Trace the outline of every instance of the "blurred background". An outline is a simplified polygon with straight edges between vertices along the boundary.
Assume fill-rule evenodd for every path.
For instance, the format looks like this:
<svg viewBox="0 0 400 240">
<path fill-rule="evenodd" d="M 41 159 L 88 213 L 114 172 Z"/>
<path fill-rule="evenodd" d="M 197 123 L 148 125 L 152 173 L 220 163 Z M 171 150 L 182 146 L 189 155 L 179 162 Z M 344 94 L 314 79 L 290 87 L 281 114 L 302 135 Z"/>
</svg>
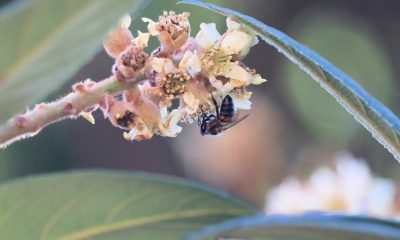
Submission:
<svg viewBox="0 0 400 240">
<path fill-rule="evenodd" d="M 96 124 L 92 125 L 82 118 L 65 121 L 47 127 L 36 137 L 15 143 L 5 150 L 0 150 L 0 183 L 28 175 L 66 170 L 99 168 L 160 173 L 193 179 L 222 188 L 270 212 L 298 211 L 323 209 L 330 210 L 358 211 L 389 216 L 397 215 L 399 203 L 400 165 L 383 147 L 306 74 L 267 44 L 259 42 L 244 61 L 247 65 L 257 70 L 268 82 L 260 86 L 250 88 L 253 93 L 253 108 L 249 111 L 250 117 L 219 137 L 202 137 L 196 124 L 184 127 L 183 132 L 176 138 L 164 138 L 156 137 L 151 140 L 131 143 L 122 139 L 122 130 L 112 127 L 103 117 L 101 112 L 95 112 Z M 337 0 L 333 1 L 317 0 L 272 0 L 224 1 L 220 0 L 211 2 L 248 14 L 284 32 L 320 53 L 359 82 L 372 94 L 392 109 L 396 114 L 400 114 L 400 94 L 397 90 L 400 86 L 400 51 L 400 1 L 390 0 Z M 176 6 L 174 1 L 154 0 L 142 15 L 154 19 L 164 10 L 191 11 L 192 36 L 198 32 L 200 22 L 216 22 L 220 32 L 225 31 L 225 19 L 219 15 L 194 7 Z M 90 77 L 99 80 L 109 75 L 113 61 L 102 50 L 66 84 L 64 88 L 46 99 L 52 100 L 69 92 L 72 84 Z M 307 202 L 306 206 L 298 206 L 292 209 L 272 204 L 283 199 Z M 131 26 L 133 32 L 146 29 L 139 19 L 135 19 Z M 363 191 L 349 200 L 347 196 L 357 188 Z M 322 198 L 329 198 L 329 204 L 312 204 L 322 202 Z M 12 1 L 1 1 L 1 8 Z M 377 210 L 369 205 L 387 207 Z M 349 175 L 342 169 L 354 169 Z M 343 182 L 350 187 L 343 190 Z M 376 199 L 377 195 L 386 197 Z"/>
</svg>

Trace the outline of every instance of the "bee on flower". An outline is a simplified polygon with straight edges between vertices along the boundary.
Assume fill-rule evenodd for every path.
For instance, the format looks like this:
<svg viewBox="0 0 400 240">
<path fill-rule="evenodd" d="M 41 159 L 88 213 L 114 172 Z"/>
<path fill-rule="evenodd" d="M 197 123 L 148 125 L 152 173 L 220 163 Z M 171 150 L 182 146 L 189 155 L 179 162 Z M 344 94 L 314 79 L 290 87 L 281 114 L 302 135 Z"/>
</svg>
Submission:
<svg viewBox="0 0 400 240">
<path fill-rule="evenodd" d="M 248 53 L 251 47 L 258 43 L 257 36 L 251 32 L 244 26 L 229 18 L 227 20 L 227 31 L 221 35 L 216 28 L 215 23 L 201 23 L 199 32 L 194 37 L 190 36 L 191 27 L 188 19 L 190 14 L 186 12 L 178 14 L 171 11 L 162 13 L 157 22 L 147 18 L 141 18 L 147 25 L 148 33 L 139 32 L 135 38 L 129 30 L 131 19 L 125 16 L 119 26 L 112 31 L 104 41 L 104 46 L 108 54 L 116 60 L 112 70 L 115 77 L 123 83 L 135 81 L 137 76 L 145 76 L 133 89 L 122 92 L 119 99 L 107 96 L 100 106 L 105 114 L 115 126 L 128 130 L 123 136 L 128 140 L 150 139 L 155 133 L 162 136 L 174 137 L 178 135 L 182 129 L 178 123 L 191 123 L 208 113 L 216 111 L 228 94 L 235 109 L 251 109 L 251 93 L 245 88 L 252 84 L 257 85 L 266 81 L 256 71 L 245 66 L 241 61 Z M 151 36 L 157 37 L 161 45 L 149 54 L 145 50 Z"/>
</svg>

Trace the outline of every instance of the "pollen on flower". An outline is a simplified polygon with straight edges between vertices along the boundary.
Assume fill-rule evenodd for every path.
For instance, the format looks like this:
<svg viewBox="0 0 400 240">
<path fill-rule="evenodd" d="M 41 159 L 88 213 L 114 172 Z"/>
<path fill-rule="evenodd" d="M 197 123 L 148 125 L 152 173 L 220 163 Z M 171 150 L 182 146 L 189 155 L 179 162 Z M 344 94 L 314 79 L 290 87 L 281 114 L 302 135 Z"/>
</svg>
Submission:
<svg viewBox="0 0 400 240">
<path fill-rule="evenodd" d="M 185 84 L 190 80 L 190 76 L 188 74 L 184 73 L 178 73 L 172 74 L 174 73 L 169 73 L 165 78 L 165 82 L 163 88 L 166 94 L 176 96 L 183 94 L 185 91 Z"/>
<path fill-rule="evenodd" d="M 185 44 L 189 37 L 190 33 L 190 24 L 188 20 L 190 13 L 186 12 L 181 14 L 177 14 L 172 11 L 168 12 L 164 11 L 163 15 L 160 16 L 158 23 L 146 18 L 142 18 L 143 22 L 148 22 L 148 29 L 150 34 L 154 36 L 158 36 L 161 46 L 163 50 L 168 52 L 172 52 L 176 50 L 180 47 Z"/>
<path fill-rule="evenodd" d="M 176 14 L 176 13 L 172 11 L 166 12 L 168 11 L 164 11 L 162 16 L 159 17 L 159 22 L 157 26 L 157 30 L 161 32 L 165 32 L 169 33 L 173 41 L 180 37 L 183 33 L 188 34 L 190 31 L 190 25 L 188 19 L 191 13 L 185 12 L 181 14 Z"/>
<path fill-rule="evenodd" d="M 256 36 L 244 26 L 228 18 L 226 32 L 220 34 L 216 28 L 216 23 L 201 23 L 199 32 L 194 37 L 190 36 L 191 27 L 189 21 L 189 12 L 177 13 L 171 11 L 165 12 L 156 21 L 146 18 L 141 19 L 148 24 L 147 28 L 148 32 L 139 32 L 135 38 L 129 30 L 130 18 L 126 18 L 108 37 L 103 44 L 107 52 L 116 59 L 112 69 L 114 76 L 122 82 L 130 81 L 140 75 L 146 77 L 132 88 L 121 92 L 119 99 L 106 94 L 98 104 L 113 125 L 130 131 L 123 134 L 124 138 L 128 140 L 139 140 L 151 138 L 154 134 L 170 137 L 175 137 L 181 132 L 182 128 L 178 123 L 192 123 L 199 119 L 199 124 L 210 114 L 216 115 L 216 109 L 221 107 L 222 101 L 227 95 L 231 96 L 234 110 L 251 108 L 251 93 L 246 89 L 251 85 L 256 85 L 266 81 L 253 69 L 248 68 L 240 61 L 258 41 Z M 148 54 L 145 49 L 151 35 L 159 40 L 159 46 Z M 85 83 L 75 86 L 76 91 L 83 92 L 87 90 Z M 212 126 L 224 129 L 220 123 L 214 122 Z"/>
<path fill-rule="evenodd" d="M 139 73 L 140 70 L 143 69 L 149 56 L 148 54 L 144 52 L 142 46 L 136 46 L 132 45 L 127 48 L 117 57 L 116 62 L 114 68 L 114 74 L 119 80 L 124 81 L 135 78 Z"/>
</svg>

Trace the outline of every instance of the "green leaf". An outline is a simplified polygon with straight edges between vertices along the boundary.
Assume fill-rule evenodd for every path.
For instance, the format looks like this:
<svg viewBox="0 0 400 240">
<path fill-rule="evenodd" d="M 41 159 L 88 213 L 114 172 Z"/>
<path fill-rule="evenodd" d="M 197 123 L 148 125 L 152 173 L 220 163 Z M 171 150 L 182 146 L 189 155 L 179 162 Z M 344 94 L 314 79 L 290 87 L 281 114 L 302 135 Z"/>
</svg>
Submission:
<svg viewBox="0 0 400 240">
<path fill-rule="evenodd" d="M 58 89 L 79 69 L 85 64 L 101 49 L 103 36 L 115 25 L 120 17 L 127 13 L 132 13 L 133 18 L 138 17 L 142 9 L 151 1 L 139 0 L 123 0 L 116 2 L 105 0 L 70 0 L 64 1 L 39 0 L 35 1 L 27 1 L 25 6 L 21 1 L 17 1 L 18 6 L 14 8 L 9 7 L 10 13 L 2 11 L 0 17 L 0 36 L 1 40 L 0 49 L 1 54 L 0 61 L 0 123 L 4 122 L 13 115 L 24 110 L 29 105 L 43 99 L 51 93 Z"/>
<path fill-rule="evenodd" d="M 190 234 L 186 239 L 191 240 L 222 239 L 237 239 L 256 240 L 260 239 L 277 240 L 325 240 L 329 239 L 336 240 L 353 240 L 357 239 L 380 240 L 391 240 L 400 239 L 400 223 L 393 221 L 371 218 L 360 216 L 349 216 L 337 214 L 309 213 L 309 214 L 289 216 L 291 215 L 260 215 L 240 218 L 209 226 L 199 231 Z"/>
<path fill-rule="evenodd" d="M 197 5 L 214 11 L 221 14 L 232 17 L 246 26 L 268 43 L 295 63 L 315 80 L 329 93 L 350 113 L 385 147 L 393 154 L 396 159 L 400 162 L 400 120 L 389 109 L 376 99 L 374 98 L 354 80 L 314 51 L 292 39 L 283 33 L 251 17 L 226 8 L 223 8 L 213 4 L 192 0 L 180 1 L 183 3 Z"/>
<path fill-rule="evenodd" d="M 0 187 L 0 239 L 61 239 L 65 240 L 90 239 L 138 239 L 142 240 L 167 239 L 175 240 L 193 230 L 228 219 L 254 213 L 253 208 L 223 193 L 180 179 L 148 174 L 135 174 L 100 171 L 84 171 L 49 175 L 38 177 L 31 177 L 6 184 Z"/>
<path fill-rule="evenodd" d="M 300 16 L 294 19 L 289 31 L 301 42 L 307 45 L 327 58 L 340 68 L 359 80 L 362 85 L 385 104 L 389 103 L 395 91 L 393 84 L 393 72 L 390 66 L 390 61 L 377 40 L 378 36 L 374 35 L 369 26 L 360 20 L 348 17 L 344 14 L 337 11 L 328 13 L 323 9 L 317 11 L 313 8 L 305 11 Z M 289 61 L 285 61 L 283 69 L 283 80 L 288 82 L 288 93 L 293 101 L 294 109 L 303 121 L 303 123 L 318 141 L 329 141 L 344 146 L 354 139 L 355 134 L 360 130 L 360 126 L 326 91 L 320 91 L 319 86 L 312 81 L 307 81 L 310 77 Z"/>
</svg>

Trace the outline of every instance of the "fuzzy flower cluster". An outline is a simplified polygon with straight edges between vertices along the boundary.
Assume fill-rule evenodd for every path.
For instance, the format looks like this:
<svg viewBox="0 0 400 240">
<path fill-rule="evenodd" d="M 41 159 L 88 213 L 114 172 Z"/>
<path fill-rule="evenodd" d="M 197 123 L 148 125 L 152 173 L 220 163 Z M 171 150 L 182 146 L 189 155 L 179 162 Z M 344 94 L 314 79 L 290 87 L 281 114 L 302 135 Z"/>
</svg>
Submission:
<svg viewBox="0 0 400 240">
<path fill-rule="evenodd" d="M 301 181 L 292 177 L 285 180 L 278 186 L 273 189 L 268 193 L 266 205 L 265 209 L 267 213 L 297 213 L 307 211 L 334 211 L 347 212 L 357 214 L 366 214 L 382 216 L 391 216 L 395 217 L 399 215 L 398 207 L 396 201 L 396 187 L 395 183 L 388 179 L 372 176 L 371 172 L 367 164 L 363 161 L 355 158 L 349 153 L 344 152 L 339 154 L 336 159 L 336 170 L 326 167 L 320 167 L 314 171 L 307 181 Z"/>
<path fill-rule="evenodd" d="M 250 99 L 251 93 L 245 89 L 251 84 L 260 84 L 266 81 L 252 69 L 245 66 L 240 60 L 246 56 L 252 46 L 258 43 L 257 37 L 242 25 L 229 18 L 227 20 L 227 29 L 225 33 L 221 34 L 217 31 L 215 23 L 204 23 L 200 25 L 201 30 L 194 37 L 190 36 L 190 25 L 188 19 L 190 14 L 186 12 L 179 14 L 172 12 L 164 12 L 157 22 L 147 18 L 141 18 L 148 26 L 148 33 L 139 32 L 135 38 L 128 28 L 130 24 L 130 17 L 125 17 L 117 28 L 111 32 L 104 42 L 106 52 L 116 60 L 112 70 L 115 77 L 122 82 L 130 82 L 140 75 L 145 76 L 145 80 L 141 81 L 135 88 L 123 91 L 119 97 L 106 96 L 100 105 L 107 118 L 116 126 L 130 131 L 123 134 L 127 140 L 149 139 L 155 134 L 174 138 L 182 129 L 177 123 L 192 123 L 203 113 L 216 111 L 211 96 L 220 104 L 224 96 L 229 94 L 232 98 L 236 109 L 250 109 L 251 105 Z M 150 37 L 157 37 L 161 45 L 149 54 L 144 50 L 147 46 Z"/>
</svg>

